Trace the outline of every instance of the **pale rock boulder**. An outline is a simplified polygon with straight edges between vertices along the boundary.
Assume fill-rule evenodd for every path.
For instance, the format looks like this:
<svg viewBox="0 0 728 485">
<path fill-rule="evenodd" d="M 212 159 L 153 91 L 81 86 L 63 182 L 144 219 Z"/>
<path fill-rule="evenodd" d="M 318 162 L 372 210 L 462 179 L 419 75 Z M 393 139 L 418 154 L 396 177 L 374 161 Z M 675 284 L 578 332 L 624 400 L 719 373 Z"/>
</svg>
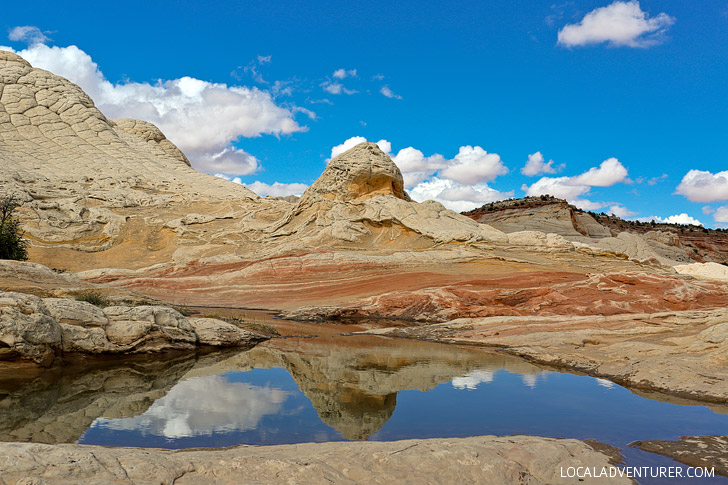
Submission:
<svg viewBox="0 0 728 485">
<path fill-rule="evenodd" d="M 94 354 L 109 353 L 120 354 L 157 352 L 169 350 L 189 350 L 199 345 L 222 346 L 251 346 L 267 338 L 221 321 L 209 319 L 188 319 L 174 309 L 160 306 L 113 306 L 101 309 L 87 302 L 58 298 L 42 298 L 20 293 L 0 292 L 0 360 L 29 360 L 42 365 L 50 365 L 60 354 L 76 352 Z"/>
<path fill-rule="evenodd" d="M 48 365 L 54 360 L 56 351 L 61 348 L 62 330 L 58 322 L 51 317 L 45 304 L 40 298 L 30 295 L 12 292 L 0 292 L 0 360 L 13 360 L 20 358 L 31 360 L 39 364 Z"/>
<path fill-rule="evenodd" d="M 198 340 L 200 344 L 217 346 L 218 347 L 225 347 L 239 345 L 240 341 L 245 341 L 251 339 L 251 333 L 227 322 L 218 319 L 210 318 L 190 318 L 189 322 L 197 336 Z"/>
<path fill-rule="evenodd" d="M 562 236 L 554 233 L 545 233 L 537 231 L 520 231 L 508 234 L 508 243 L 513 245 L 526 246 L 535 250 L 542 250 L 553 251 L 558 250 L 567 251 L 574 250 L 574 245 Z"/>
<path fill-rule="evenodd" d="M 694 263 L 674 266 L 674 268 L 678 273 L 704 279 L 708 279 L 722 281 L 728 281 L 728 266 L 712 262 L 706 263 Z"/>
</svg>

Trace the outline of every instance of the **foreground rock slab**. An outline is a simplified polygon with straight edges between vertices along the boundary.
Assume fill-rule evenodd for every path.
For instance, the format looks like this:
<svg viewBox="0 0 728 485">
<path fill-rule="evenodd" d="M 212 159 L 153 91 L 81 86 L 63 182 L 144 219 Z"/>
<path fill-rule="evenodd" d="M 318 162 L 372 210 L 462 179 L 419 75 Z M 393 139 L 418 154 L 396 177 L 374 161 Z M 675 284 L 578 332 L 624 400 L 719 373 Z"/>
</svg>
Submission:
<svg viewBox="0 0 728 485">
<path fill-rule="evenodd" d="M 86 484 L 127 483 L 197 484 L 254 483 L 478 483 L 501 484 L 524 483 L 573 483 L 574 478 L 561 478 L 562 470 L 572 466 L 594 467 L 598 470 L 611 466 L 607 455 L 578 440 L 517 436 L 501 437 L 484 436 L 458 439 L 411 440 L 394 442 L 370 442 L 316 443 L 260 447 L 245 446 L 223 449 L 181 451 L 99 447 L 78 445 L 0 444 L 0 475 L 4 484 L 37 483 L 48 484 L 82 482 Z M 632 483 L 627 479 L 611 479 L 609 483 Z M 604 483 L 601 479 L 587 479 L 581 483 Z"/>
<path fill-rule="evenodd" d="M 702 436 L 698 437 L 682 437 L 680 441 L 647 440 L 634 442 L 630 446 L 654 453 L 669 457 L 684 464 L 694 467 L 705 467 L 709 469 L 714 467 L 716 473 L 728 477 L 728 436 Z"/>
</svg>

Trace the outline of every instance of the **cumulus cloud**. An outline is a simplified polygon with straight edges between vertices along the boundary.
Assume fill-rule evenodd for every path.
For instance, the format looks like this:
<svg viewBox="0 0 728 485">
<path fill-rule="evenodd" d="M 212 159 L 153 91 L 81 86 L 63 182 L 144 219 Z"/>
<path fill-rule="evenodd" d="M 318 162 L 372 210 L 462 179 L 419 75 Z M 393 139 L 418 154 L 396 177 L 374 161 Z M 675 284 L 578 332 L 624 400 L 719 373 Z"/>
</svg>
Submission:
<svg viewBox="0 0 728 485">
<path fill-rule="evenodd" d="M 408 192 L 413 200 L 420 202 L 427 200 L 434 200 L 441 203 L 449 209 L 459 212 L 471 210 L 481 206 L 486 203 L 504 199 L 514 196 L 513 191 L 507 192 L 501 192 L 490 187 L 485 184 L 479 184 L 470 186 L 436 176 L 417 185 Z"/>
<path fill-rule="evenodd" d="M 574 199 L 569 201 L 572 204 L 578 208 L 587 211 L 595 211 L 604 207 L 606 204 L 602 202 L 597 202 L 591 201 L 587 199 Z"/>
<path fill-rule="evenodd" d="M 33 44 L 46 42 L 50 40 L 37 26 L 17 26 L 9 30 L 8 38 L 12 41 L 21 42 L 25 42 L 32 45 Z"/>
<path fill-rule="evenodd" d="M 234 177 L 221 173 L 214 173 L 215 176 L 244 186 L 258 195 L 262 196 L 283 197 L 292 195 L 299 196 L 308 188 L 308 185 L 301 183 L 285 183 L 275 182 L 272 184 L 268 184 L 263 182 L 257 181 L 250 183 L 243 183 L 241 177 Z"/>
<path fill-rule="evenodd" d="M 711 202 L 724 200 L 728 200 L 728 170 L 720 172 L 714 174 L 708 171 L 690 170 L 683 178 L 681 182 L 676 189 L 676 193 L 683 195 L 693 202 Z"/>
<path fill-rule="evenodd" d="M 305 131 L 306 127 L 298 125 L 293 110 L 276 105 L 269 92 L 255 88 L 214 83 L 185 76 L 175 80 L 160 80 L 155 83 L 126 82 L 114 84 L 107 80 L 98 66 L 87 53 L 75 46 L 52 47 L 39 43 L 17 52 L 34 66 L 49 70 L 76 83 L 90 95 L 100 110 L 110 118 L 138 118 L 154 123 L 186 154 L 197 170 L 244 175 L 255 172 L 259 167 L 256 158 L 231 144 L 242 137 L 255 137 L 265 134 L 279 135 Z"/>
<path fill-rule="evenodd" d="M 357 71 L 356 69 L 348 70 L 341 68 L 342 69 L 338 69 L 331 75 L 335 78 L 340 79 L 344 79 L 347 77 L 356 77 L 357 75 Z"/>
<path fill-rule="evenodd" d="M 593 167 L 586 172 L 578 176 L 572 178 L 572 183 L 577 184 L 602 187 L 608 187 L 626 180 L 628 173 L 627 169 L 615 158 L 612 157 L 602 162 L 599 167 Z"/>
<path fill-rule="evenodd" d="M 381 150 L 390 156 L 402 172 L 406 188 L 415 201 L 435 200 L 455 211 L 471 210 L 486 203 L 514 196 L 513 191 L 503 192 L 490 188 L 486 183 L 508 172 L 499 155 L 486 152 L 481 146 L 462 146 L 454 159 L 448 159 L 438 153 L 426 157 L 423 152 L 413 147 L 407 147 L 398 151 L 396 155 L 392 153 L 390 141 L 381 140 L 376 143 Z M 348 139 L 343 143 L 332 148 L 331 159 L 360 143 L 367 141 L 365 137 L 357 136 Z"/>
<path fill-rule="evenodd" d="M 553 174 L 557 172 L 556 168 L 553 167 L 553 160 L 545 161 L 543 156 L 539 150 L 538 152 L 528 155 L 528 159 L 526 165 L 521 170 L 522 175 L 533 176 L 545 173 Z"/>
<path fill-rule="evenodd" d="M 713 219 L 717 222 L 722 223 L 728 223 L 728 206 L 723 206 L 716 209 L 713 215 Z"/>
<path fill-rule="evenodd" d="M 633 216 L 638 213 L 634 212 L 619 204 L 609 206 L 608 212 L 613 215 L 624 219 L 625 218 Z"/>
<path fill-rule="evenodd" d="M 658 223 L 675 224 L 686 224 L 690 225 L 703 226 L 702 222 L 692 217 L 685 213 L 681 213 L 679 214 L 673 215 L 663 218 L 658 216 L 654 216 L 637 218 L 636 220 L 643 222 L 649 222 L 653 220 Z"/>
<path fill-rule="evenodd" d="M 433 175 L 437 171 L 443 168 L 447 165 L 447 161 L 444 156 L 437 154 L 426 156 L 419 150 L 412 147 L 407 147 L 399 151 L 396 155 L 392 157 L 394 161 L 403 173 L 405 188 L 409 189 L 424 181 Z"/>
<path fill-rule="evenodd" d="M 573 202 L 589 192 L 592 186 L 606 187 L 627 181 L 628 170 L 615 158 L 609 158 L 601 163 L 599 167 L 594 167 L 579 175 L 570 177 L 543 177 L 528 187 L 525 183 L 521 188 L 529 196 L 538 196 L 547 194 Z"/>
<path fill-rule="evenodd" d="M 583 46 L 594 44 L 607 43 L 612 46 L 641 47 L 648 47 L 656 45 L 663 41 L 667 29 L 675 23 L 675 18 L 663 13 L 651 18 L 648 13 L 642 10 L 638 1 L 616 1 L 607 6 L 596 9 L 586 14 L 580 22 L 564 26 L 558 33 L 558 44 L 568 47 Z"/>
<path fill-rule="evenodd" d="M 384 86 L 380 89 L 380 93 L 386 97 L 389 98 L 401 100 L 403 99 L 402 96 L 395 94 L 388 86 Z"/>
<path fill-rule="evenodd" d="M 499 155 L 494 153 L 487 153 L 484 149 L 479 146 L 471 146 L 469 145 L 460 147 L 458 154 L 449 162 L 447 167 L 440 171 L 440 175 L 445 177 L 467 185 L 471 185 L 489 181 L 508 172 Z"/>
</svg>

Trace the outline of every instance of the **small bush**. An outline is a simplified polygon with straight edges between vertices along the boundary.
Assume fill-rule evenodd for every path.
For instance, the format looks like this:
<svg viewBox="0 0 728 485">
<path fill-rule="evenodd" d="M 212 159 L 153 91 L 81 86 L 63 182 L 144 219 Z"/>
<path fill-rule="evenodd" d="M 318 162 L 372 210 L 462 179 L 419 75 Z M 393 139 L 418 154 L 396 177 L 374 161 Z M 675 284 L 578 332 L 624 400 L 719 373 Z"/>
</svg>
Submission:
<svg viewBox="0 0 728 485">
<path fill-rule="evenodd" d="M 85 293 L 77 296 L 76 299 L 78 301 L 83 301 L 91 304 L 101 308 L 108 306 L 108 302 L 103 296 L 98 293 L 92 292 L 88 293 Z"/>
<path fill-rule="evenodd" d="M 24 234 L 20 228 L 20 222 L 13 216 L 14 210 L 18 208 L 20 204 L 14 196 L 8 196 L 0 199 L 0 259 L 6 259 L 24 261 L 28 259 L 28 255 L 27 251 L 28 241 L 23 238 Z"/>
<path fill-rule="evenodd" d="M 280 336 L 280 333 L 273 327 L 269 325 L 257 322 L 252 322 L 236 317 L 210 317 L 221 319 L 227 322 L 238 326 L 247 328 L 249 330 L 269 336 Z"/>
</svg>

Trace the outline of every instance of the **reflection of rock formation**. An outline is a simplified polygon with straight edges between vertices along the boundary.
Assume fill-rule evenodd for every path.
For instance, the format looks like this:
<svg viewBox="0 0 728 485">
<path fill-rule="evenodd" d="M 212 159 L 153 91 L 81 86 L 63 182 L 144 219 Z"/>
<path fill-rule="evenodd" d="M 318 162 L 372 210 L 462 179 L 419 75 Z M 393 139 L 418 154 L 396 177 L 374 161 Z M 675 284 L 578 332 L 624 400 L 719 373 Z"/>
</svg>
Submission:
<svg viewBox="0 0 728 485">
<path fill-rule="evenodd" d="M 242 382 L 231 382 L 222 375 L 193 378 L 179 383 L 163 397 L 152 404 L 144 414 L 131 418 L 110 420 L 102 418 L 96 422 L 97 425 L 117 430 L 127 430 L 142 429 L 151 434 L 174 438 L 179 438 L 232 430 L 243 431 L 256 428 L 263 416 L 278 413 L 289 392 L 269 387 L 261 387 Z"/>
<path fill-rule="evenodd" d="M 95 363 L 93 367 L 88 366 L 64 367 L 44 370 L 40 372 L 33 370 L 31 376 L 8 378 L 9 371 L 2 372 L 3 378 L 0 382 L 0 441 L 26 441 L 52 443 L 72 442 L 77 440 L 97 417 L 116 418 L 132 417 L 142 414 L 156 401 L 164 396 L 193 367 L 202 367 L 230 353 L 218 353 L 203 356 L 187 355 L 169 356 L 163 361 L 149 362 L 147 357 L 127 358 L 122 361 Z M 12 371 L 15 376 L 22 373 Z"/>
<path fill-rule="evenodd" d="M 64 368 L 51 369 L 22 380 L 0 380 L 0 441 L 74 442 L 94 423 L 112 429 L 145 429 L 154 434 L 174 438 L 232 430 L 253 429 L 264 415 L 277 413 L 288 396 L 288 392 L 229 380 L 221 373 L 278 367 L 286 369 L 315 407 L 322 421 L 336 429 L 347 439 L 366 439 L 381 428 L 394 413 L 397 392 L 407 389 L 427 390 L 451 381 L 464 387 L 476 386 L 501 368 L 529 376 L 538 374 L 539 368 L 516 358 L 492 354 L 479 350 L 421 342 L 366 336 L 275 340 L 246 352 L 215 353 L 203 356 L 173 357 L 164 362 L 148 363 L 139 358 L 117 363 L 95 364 L 92 369 Z"/>
<path fill-rule="evenodd" d="M 347 439 L 366 439 L 381 428 L 390 418 L 396 406 L 396 393 L 406 389 L 428 390 L 462 376 L 491 374 L 501 369 L 528 375 L 537 375 L 540 368 L 518 359 L 477 350 L 429 343 L 358 336 L 351 337 L 278 340 L 261 345 L 248 352 L 239 354 L 215 366 L 219 371 L 279 367 L 287 369 L 300 388 L 312 402 L 322 421 L 336 429 Z"/>
</svg>

